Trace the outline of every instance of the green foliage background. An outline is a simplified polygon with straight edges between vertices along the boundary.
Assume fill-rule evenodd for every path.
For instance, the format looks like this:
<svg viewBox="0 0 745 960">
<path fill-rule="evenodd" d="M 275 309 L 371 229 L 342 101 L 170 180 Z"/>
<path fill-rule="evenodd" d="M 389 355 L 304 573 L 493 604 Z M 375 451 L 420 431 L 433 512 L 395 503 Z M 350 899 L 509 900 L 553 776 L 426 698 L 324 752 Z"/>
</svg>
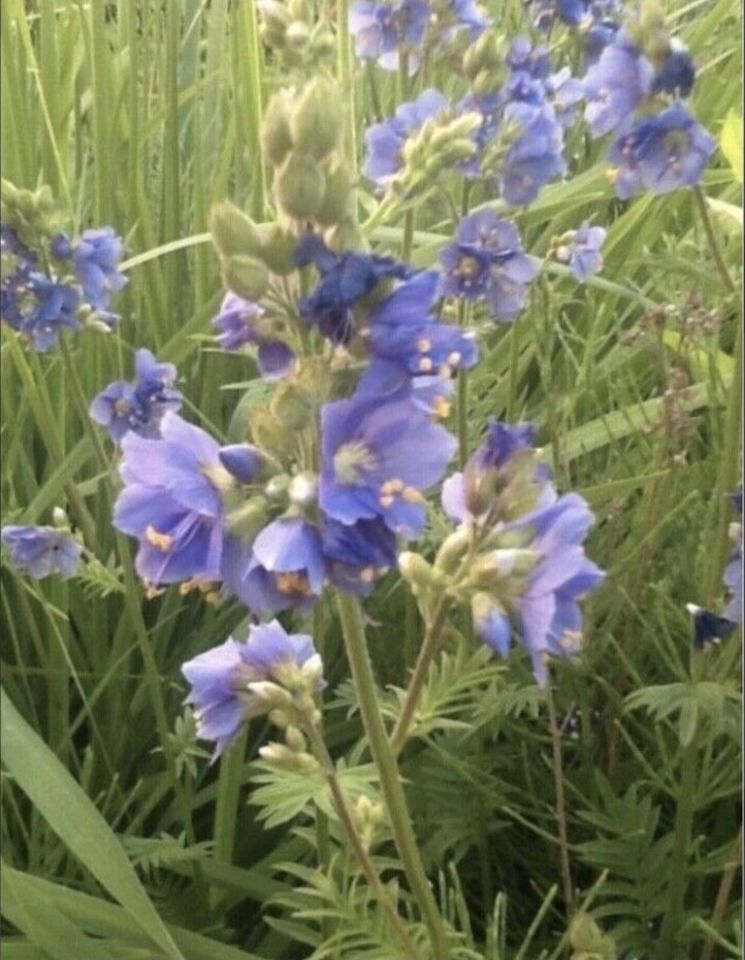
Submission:
<svg viewBox="0 0 745 960">
<path fill-rule="evenodd" d="M 724 432 L 739 306 L 715 269 L 691 190 L 620 205 L 607 184 L 599 146 L 573 143 L 573 174 L 517 216 L 529 251 L 542 255 L 553 237 L 589 216 L 609 227 L 603 275 L 578 288 L 556 267 L 512 332 L 490 331 L 471 381 L 470 437 L 476 443 L 488 416 L 509 414 L 537 422 L 563 489 L 579 489 L 599 516 L 588 552 L 609 573 L 606 585 L 586 604 L 586 649 L 579 663 L 557 670 L 558 713 L 582 710 L 577 737 L 564 736 L 564 774 L 573 877 L 585 904 L 624 958 L 656 956 L 661 918 L 679 901 L 677 957 L 705 956 L 707 938 L 721 958 L 743 956 L 736 885 L 719 918 L 714 905 L 736 853 L 740 809 L 739 636 L 691 668 L 687 603 L 716 601 L 719 493 L 731 470 L 733 438 Z M 82 584 L 28 581 L 2 569 L 3 643 L 2 904 L 6 960 L 173 957 L 237 960 L 308 957 L 394 959 L 400 950 L 354 875 L 332 819 L 328 877 L 315 870 L 314 810 L 331 810 L 323 782 L 274 771 L 254 761 L 267 729 L 252 724 L 244 754 L 212 768 L 196 750 L 179 664 L 227 636 L 243 616 L 231 603 L 215 609 L 175 590 L 146 603 L 132 577 L 128 546 L 110 528 L 110 476 L 90 426 L 73 404 L 74 387 L 59 351 L 40 358 L 4 335 L 1 358 L 4 522 L 47 523 L 52 506 L 81 499 L 95 524 L 101 569 Z M 229 197 L 259 218 L 267 211 L 258 137 L 257 80 L 263 100 L 285 78 L 259 50 L 252 0 L 93 3 L 2 0 L 2 175 L 23 188 L 49 183 L 73 225 L 110 224 L 127 239 L 129 285 L 117 304 L 124 318 L 116 336 L 81 336 L 69 346 L 85 398 L 129 372 L 132 350 L 143 344 L 179 367 L 188 404 L 184 413 L 222 438 L 241 437 L 246 406 L 261 390 L 250 362 L 209 349 L 209 322 L 222 293 L 206 231 L 211 203 Z M 565 956 L 568 927 L 560 895 L 552 759 L 545 708 L 520 657 L 505 666 L 456 636 L 428 682 L 418 739 L 406 753 L 403 768 L 425 862 L 450 920 L 461 935 L 455 956 L 518 960 Z M 740 10 L 735 0 L 668 3 L 669 18 L 700 64 L 693 111 L 717 138 L 741 96 Z M 322 610 L 330 695 L 324 729 L 350 795 L 377 798 L 332 608 Z M 391 579 L 369 604 L 371 649 L 383 700 L 393 709 L 416 650 L 419 624 L 401 586 Z M 737 278 L 742 239 L 741 178 L 720 153 L 702 184 L 727 264 Z M 452 230 L 449 207 L 436 198 L 418 213 L 413 260 L 429 265 Z M 390 843 L 381 843 L 375 857 L 406 911 L 408 901 Z M 506 0 L 490 10 L 510 35 L 525 22 L 519 0 Z M 396 252 L 401 228 L 378 227 L 373 242 Z M 358 126 L 369 114 L 361 71 L 354 90 Z M 250 803 L 233 804 L 237 787 L 250 783 Z M 717 317 L 715 334 L 702 333 L 702 316 Z M 394 83 L 381 90 L 392 111 Z"/>
</svg>

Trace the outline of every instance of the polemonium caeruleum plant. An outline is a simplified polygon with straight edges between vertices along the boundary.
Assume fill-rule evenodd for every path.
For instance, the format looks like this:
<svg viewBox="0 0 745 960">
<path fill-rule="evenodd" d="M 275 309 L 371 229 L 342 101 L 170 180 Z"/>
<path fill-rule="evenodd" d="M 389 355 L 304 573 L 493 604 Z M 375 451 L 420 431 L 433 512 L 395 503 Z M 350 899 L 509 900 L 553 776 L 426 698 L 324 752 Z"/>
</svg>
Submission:
<svg viewBox="0 0 745 960">
<path fill-rule="evenodd" d="M 664 468 L 680 454 L 663 446 L 648 476 L 592 486 L 576 474 L 562 447 L 562 404 L 552 377 L 565 364 L 586 388 L 592 367 L 576 353 L 573 305 L 604 286 L 625 304 L 630 292 L 600 273 L 611 208 L 596 183 L 552 220 L 557 197 L 605 136 L 618 213 L 636 193 L 662 194 L 699 183 L 714 145 L 686 101 L 694 89 L 697 65 L 652 8 L 636 15 L 611 2 L 531 2 L 520 35 L 507 35 L 500 13 L 469 2 L 356 3 L 330 21 L 325 10 L 263 0 L 260 28 L 275 77 L 288 85 L 262 105 L 251 98 L 265 84 L 249 57 L 241 97 L 255 135 L 263 109 L 262 156 L 252 140 L 252 219 L 228 202 L 215 205 L 209 222 L 225 289 L 207 289 L 204 257 L 196 274 L 201 312 L 172 341 L 151 329 L 149 349 L 131 331 L 136 308 L 109 340 L 77 337 L 75 350 L 111 352 L 92 361 L 87 394 L 80 391 L 67 344 L 84 327 L 112 331 L 126 269 L 179 251 L 168 244 L 121 268 L 122 243 L 110 228 L 67 229 L 50 214 L 48 196 L 3 189 L 2 313 L 13 361 L 45 382 L 61 355 L 85 438 L 70 458 L 94 457 L 98 474 L 78 491 L 65 489 L 76 530 L 31 525 L 54 498 L 42 487 L 2 530 L 8 565 L 23 576 L 93 581 L 95 549 L 127 602 L 114 653 L 121 658 L 132 632 L 143 654 L 164 758 L 175 773 L 171 821 L 183 819 L 189 857 L 204 826 L 181 811 L 203 810 L 216 795 L 216 862 L 231 858 L 247 756 L 260 758 L 255 792 L 275 826 L 288 808 L 314 825 L 297 837 L 318 852 L 287 867 L 330 898 L 347 885 L 320 921 L 295 889 L 283 898 L 295 926 L 278 924 L 279 937 L 306 942 L 318 957 L 489 958 L 503 955 L 504 908 L 495 897 L 488 852 L 497 812 L 532 827 L 527 811 L 547 798 L 487 765 L 469 780 L 441 746 L 504 742 L 522 751 L 527 783 L 543 783 L 524 743 L 540 745 L 541 728 L 522 741 L 505 719 L 524 711 L 547 712 L 565 923 L 550 911 L 551 889 L 526 940 L 516 933 L 514 955 L 529 956 L 531 937 L 549 911 L 556 950 L 568 941 L 576 956 L 646 955 L 657 938 L 667 960 L 673 937 L 686 937 L 684 873 L 692 791 L 667 782 L 665 816 L 676 819 L 659 850 L 631 795 L 611 819 L 623 845 L 639 834 L 673 878 L 664 894 L 644 892 L 638 920 L 614 923 L 614 905 L 599 915 L 608 936 L 576 905 L 589 902 L 580 862 L 619 870 L 619 850 L 570 844 L 582 791 L 565 797 L 561 733 L 573 720 L 580 728 L 570 765 L 593 769 L 587 734 L 601 705 L 610 734 L 604 770 L 614 767 L 613 737 L 626 721 L 616 690 L 588 688 L 589 668 L 601 642 L 617 644 L 613 623 L 585 617 L 585 601 L 601 586 L 596 513 L 613 550 L 609 581 L 644 559 Z M 723 578 L 694 611 L 693 680 L 711 641 L 733 635 L 741 577 L 741 540 L 733 528 L 731 547 L 718 541 Z M 438 783 L 448 780 L 493 812 L 477 823 L 482 898 L 458 887 L 458 867 L 472 859 L 473 839 L 448 841 L 422 827 L 430 807 L 444 835 L 468 829 L 466 803 L 444 813 Z M 628 544 L 620 543 L 606 496 L 634 494 L 641 483 L 647 522 Z M 188 686 L 184 716 L 171 734 L 162 704 L 179 665 Z M 188 649 L 166 639 L 164 624 L 195 614 L 206 600 Z M 344 709 L 362 720 L 365 739 L 334 762 L 346 739 L 336 720 Z M 197 342 L 207 363 L 219 355 L 200 402 L 192 391 Z M 241 369 L 243 394 L 223 435 L 234 384 L 219 381 L 213 370 Z M 676 386 L 665 407 L 671 431 L 684 421 L 685 390 Z M 247 39 L 256 39 L 253 4 L 231 10 Z M 89 521 L 110 508 L 112 555 Z M 540 375 L 552 402 L 537 408 L 523 386 Z M 220 772 L 198 764 L 194 735 L 210 744 Z M 582 703 L 560 719 L 553 701 L 554 688 Z M 700 710 L 704 700 L 681 711 L 681 745 Z M 218 924 L 226 917 L 213 890 L 201 898 Z M 693 683 L 660 695 L 664 706 L 699 689 Z M 592 457 L 596 436 L 589 430 L 573 441 Z M 526 849 L 521 866 L 538 887 L 543 883 Z M 351 97 L 352 48 L 360 60 L 360 85 Z M 185 123 L 175 141 L 200 139 L 199 125 Z M 614 367 L 613 339 L 591 330 Z M 78 610 L 61 648 L 78 644 Z M 174 673 L 156 670 L 149 640 Z M 540 835 L 553 838 L 553 825 L 540 813 Z M 370 922 L 355 929 L 360 902 Z M 131 360 L 121 346 L 134 340 L 134 377 Z M 333 645 L 339 623 L 346 655 Z M 410 815 L 419 785 L 426 798 Z M 386 605 L 404 607 L 400 624 Z M 266 724 L 281 732 L 267 745 Z M 388 646 L 375 650 L 381 628 Z"/>
</svg>

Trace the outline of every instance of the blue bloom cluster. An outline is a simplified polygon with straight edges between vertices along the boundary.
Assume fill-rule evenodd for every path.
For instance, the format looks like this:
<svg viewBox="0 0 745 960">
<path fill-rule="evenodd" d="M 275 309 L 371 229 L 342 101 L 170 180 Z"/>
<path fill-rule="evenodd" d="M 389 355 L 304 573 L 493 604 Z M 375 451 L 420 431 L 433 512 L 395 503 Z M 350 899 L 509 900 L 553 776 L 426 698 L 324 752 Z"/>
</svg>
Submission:
<svg viewBox="0 0 745 960">
<path fill-rule="evenodd" d="M 33 249 L 21 241 L 16 230 L 11 225 L 1 224 L 0 229 L 0 249 L 2 268 L 0 283 L 0 320 L 19 332 L 40 352 L 45 352 L 55 345 L 63 329 L 80 330 L 84 319 L 92 317 L 107 328 L 113 327 L 119 318 L 110 311 L 112 297 L 128 282 L 117 268 L 122 252 L 122 240 L 109 228 L 86 230 L 76 241 L 70 241 L 65 235 L 39 240 Z"/>
<path fill-rule="evenodd" d="M 496 421 L 489 428 L 483 445 L 471 456 L 463 473 L 457 473 L 443 485 L 443 507 L 449 516 L 470 531 L 469 539 L 480 546 L 459 589 L 470 595 L 474 626 L 480 637 L 501 657 L 510 652 L 513 634 L 518 635 L 531 656 L 534 674 L 541 687 L 548 683 L 547 656 L 572 656 L 580 650 L 582 620 L 578 601 L 600 584 L 604 574 L 585 555 L 582 545 L 595 518 L 584 500 L 576 494 L 558 495 L 551 482 L 550 471 L 533 450 L 534 430 L 530 424 L 507 425 Z"/>
<path fill-rule="evenodd" d="M 117 443 L 130 431 L 146 438 L 152 439 L 160 435 L 160 420 L 168 410 L 179 411 L 182 401 L 182 394 L 173 387 L 176 377 L 176 367 L 168 363 L 159 363 L 149 350 L 142 348 L 137 351 L 135 357 L 135 382 L 113 381 L 95 397 L 89 410 L 92 419 L 107 429 L 112 440 Z"/>
<path fill-rule="evenodd" d="M 698 183 L 715 149 L 715 140 L 694 118 L 682 100 L 692 92 L 695 78 L 695 66 L 689 53 L 677 40 L 669 39 L 663 55 L 656 49 L 645 51 L 643 33 L 633 23 L 627 28 L 620 29 L 587 72 L 583 82 L 586 101 L 585 116 L 592 137 L 616 134 L 607 156 L 612 165 L 611 176 L 618 196 L 625 200 L 644 190 L 658 195 Z"/>
</svg>

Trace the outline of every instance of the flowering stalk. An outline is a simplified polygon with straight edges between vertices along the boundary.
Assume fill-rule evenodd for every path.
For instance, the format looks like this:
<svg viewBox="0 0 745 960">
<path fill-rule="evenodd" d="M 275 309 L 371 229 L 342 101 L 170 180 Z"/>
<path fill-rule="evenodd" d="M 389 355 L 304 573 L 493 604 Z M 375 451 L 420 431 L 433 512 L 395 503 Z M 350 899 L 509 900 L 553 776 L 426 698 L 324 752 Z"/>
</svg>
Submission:
<svg viewBox="0 0 745 960">
<path fill-rule="evenodd" d="M 410 819 L 403 787 L 393 751 L 389 742 L 377 701 L 375 686 L 358 600 L 353 596 L 338 592 L 337 601 L 348 658 L 371 753 L 377 769 L 397 849 L 414 895 L 418 903 L 430 936 L 434 960 L 448 960 L 449 954 L 443 921 L 425 873 Z"/>
<path fill-rule="evenodd" d="M 407 955 L 414 960 L 422 960 L 422 955 L 409 933 L 377 871 L 362 841 L 349 808 L 338 778 L 334 764 L 318 727 L 309 717 L 303 727 L 329 787 L 337 814 L 364 876 L 380 905 L 388 917 Z"/>
<path fill-rule="evenodd" d="M 217 789 L 213 835 L 214 839 L 214 855 L 217 860 L 232 864 L 241 781 L 248 734 L 248 727 L 239 736 L 231 751 L 221 758 Z M 219 897 L 214 897 L 215 905 L 219 902 Z"/>
<path fill-rule="evenodd" d="M 574 913 L 574 889 L 572 879 L 566 821 L 566 812 L 563 777 L 563 765 L 561 741 L 561 736 L 557 721 L 556 710 L 550 683 L 546 687 L 545 693 L 549 716 L 549 726 L 552 745 L 552 765 L 555 787 L 555 810 L 558 827 L 562 877 L 565 906 L 568 918 Z"/>
</svg>

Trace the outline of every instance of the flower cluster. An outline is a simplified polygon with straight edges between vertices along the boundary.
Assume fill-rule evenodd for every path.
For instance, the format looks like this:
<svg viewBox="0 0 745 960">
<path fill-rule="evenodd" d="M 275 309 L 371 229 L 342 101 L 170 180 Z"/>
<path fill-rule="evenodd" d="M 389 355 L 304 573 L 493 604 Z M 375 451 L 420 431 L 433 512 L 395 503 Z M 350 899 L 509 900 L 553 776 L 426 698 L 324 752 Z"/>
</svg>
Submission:
<svg viewBox="0 0 745 960">
<path fill-rule="evenodd" d="M 643 11 L 640 17 L 618 30 L 584 77 L 585 116 L 591 136 L 598 137 L 615 134 L 607 157 L 612 165 L 611 178 L 620 199 L 628 199 L 644 189 L 658 195 L 698 183 L 715 148 L 714 138 L 695 120 L 683 100 L 691 94 L 695 78 L 695 64 L 684 46 L 666 33 L 663 22 L 653 13 L 649 15 Z"/>
<path fill-rule="evenodd" d="M 578 494 L 558 495 L 552 483 L 549 469 L 533 447 L 534 429 L 530 424 L 508 425 L 493 421 L 482 444 L 470 458 L 463 472 L 454 474 L 443 486 L 443 509 L 459 528 L 444 542 L 432 568 L 426 568 L 419 557 L 416 562 L 402 558 L 402 570 L 420 588 L 425 606 L 445 590 L 457 601 L 469 603 L 476 632 L 499 656 L 508 656 L 514 635 L 519 636 L 531 657 L 535 677 L 540 686 L 548 684 L 548 656 L 573 656 L 580 650 L 582 623 L 579 601 L 602 582 L 603 574 L 585 555 L 582 545 L 595 518 L 586 503 Z"/>
<path fill-rule="evenodd" d="M 89 410 L 92 419 L 107 429 L 112 440 L 118 444 L 129 430 L 143 437 L 152 439 L 159 436 L 161 419 L 168 410 L 179 411 L 182 401 L 182 394 L 173 387 L 176 377 L 176 367 L 168 363 L 159 363 L 149 350 L 142 348 L 137 351 L 135 357 L 135 382 L 113 381 L 95 397 Z"/>
<path fill-rule="evenodd" d="M 2 270 L 0 280 L 0 320 L 20 333 L 40 352 L 46 352 L 57 343 L 63 329 L 80 330 L 85 323 L 108 329 L 116 324 L 118 317 L 110 311 L 112 297 L 126 284 L 126 278 L 117 270 L 122 253 L 122 240 L 109 228 L 87 230 L 73 242 L 60 232 L 52 234 L 48 224 L 27 224 L 4 199 L 3 216 L 9 218 L 0 225 L 0 253 Z"/>
</svg>

